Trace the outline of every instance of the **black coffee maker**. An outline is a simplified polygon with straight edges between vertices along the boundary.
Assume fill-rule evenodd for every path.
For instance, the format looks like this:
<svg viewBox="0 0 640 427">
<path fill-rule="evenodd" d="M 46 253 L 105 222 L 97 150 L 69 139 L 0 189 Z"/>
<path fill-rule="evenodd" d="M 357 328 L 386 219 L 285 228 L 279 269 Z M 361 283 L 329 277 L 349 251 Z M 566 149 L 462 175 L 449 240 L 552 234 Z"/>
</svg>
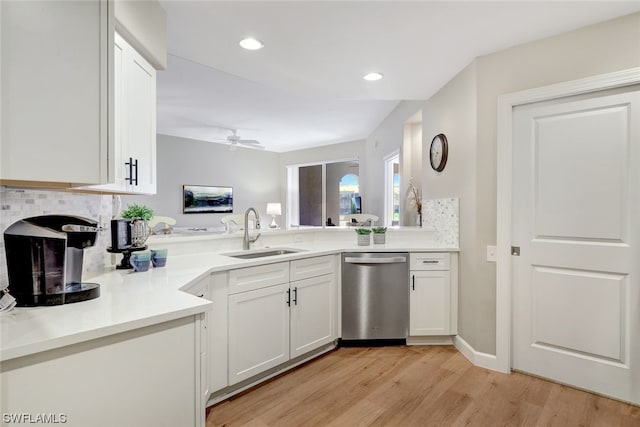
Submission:
<svg viewBox="0 0 640 427">
<path fill-rule="evenodd" d="M 100 297 L 99 283 L 81 283 L 84 249 L 94 245 L 97 237 L 98 223 L 93 220 L 76 216 L 58 215 L 46 215 L 19 220 L 7 228 L 4 233 L 5 246 L 10 293 L 15 297 L 18 306 L 59 305 L 87 300 Z"/>
</svg>

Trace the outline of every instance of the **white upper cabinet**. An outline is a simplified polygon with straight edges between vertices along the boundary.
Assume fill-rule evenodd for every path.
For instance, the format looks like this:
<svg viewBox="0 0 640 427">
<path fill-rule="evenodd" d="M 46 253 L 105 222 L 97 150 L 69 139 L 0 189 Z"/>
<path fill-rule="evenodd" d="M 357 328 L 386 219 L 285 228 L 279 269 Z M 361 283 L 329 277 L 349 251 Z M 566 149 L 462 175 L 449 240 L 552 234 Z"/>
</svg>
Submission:
<svg viewBox="0 0 640 427">
<path fill-rule="evenodd" d="M 50 183 L 54 186 L 69 186 L 73 184 L 96 184 L 108 182 L 111 120 L 112 112 L 110 75 L 108 65 L 113 61 L 113 5 L 106 0 L 81 2 L 21 1 L 0 2 L 0 44 L 2 59 L 0 67 L 1 97 L 1 158 L 0 179 L 2 184 L 20 184 L 26 182 Z"/>
<path fill-rule="evenodd" d="M 114 192 L 152 194 L 156 193 L 156 70 L 126 41 L 116 33 L 114 43 L 114 99 L 115 109 L 114 132 L 115 140 L 113 153 L 114 165 L 109 184 L 91 187 L 91 189 Z"/>
<path fill-rule="evenodd" d="M 21 186 L 72 187 L 108 192 L 155 194 L 156 187 L 156 69 L 122 37 L 115 33 L 114 2 L 110 0 L 86 0 L 79 2 L 49 1 L 0 1 L 0 44 L 2 59 L 0 66 L 0 184 Z M 138 42 L 137 46 L 153 57 L 156 63 L 162 64 L 166 16 L 157 2 L 150 2 L 143 7 L 130 7 L 120 1 L 121 13 L 130 26 L 120 25 L 131 39 L 137 39 L 135 31 L 144 31 L 142 39 L 153 41 L 153 50 Z M 145 21 L 144 13 L 149 10 L 155 11 L 152 23 L 141 27 L 132 23 Z"/>
</svg>

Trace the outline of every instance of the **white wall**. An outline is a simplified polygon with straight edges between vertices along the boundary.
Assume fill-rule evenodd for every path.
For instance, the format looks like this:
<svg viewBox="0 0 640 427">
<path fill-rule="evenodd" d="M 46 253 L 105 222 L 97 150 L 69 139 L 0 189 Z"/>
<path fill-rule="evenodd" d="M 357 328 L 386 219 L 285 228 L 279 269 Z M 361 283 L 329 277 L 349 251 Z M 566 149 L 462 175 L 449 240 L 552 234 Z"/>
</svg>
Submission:
<svg viewBox="0 0 640 427">
<path fill-rule="evenodd" d="M 476 275 L 476 264 L 486 262 L 474 256 L 478 231 L 476 224 L 476 90 L 476 66 L 474 61 L 463 70 L 423 105 L 423 159 L 422 186 L 424 199 L 459 198 L 460 235 L 459 282 L 459 334 L 468 342 L 485 330 L 496 331 L 492 316 L 480 316 L 476 315 L 480 305 L 475 299 Z M 443 132 L 448 139 L 448 160 L 444 171 L 438 173 L 431 168 L 429 157 L 430 144 L 433 137 Z"/>
<path fill-rule="evenodd" d="M 254 206 L 268 226 L 270 219 L 265 213 L 267 203 L 280 201 L 280 168 L 279 157 L 277 153 L 244 148 L 239 148 L 235 151 L 230 151 L 228 145 L 205 142 L 163 135 L 157 135 L 157 159 L 158 177 L 157 194 L 152 196 L 122 196 L 123 209 L 130 203 L 142 203 L 152 207 L 157 215 L 173 217 L 177 220 L 177 226 L 221 227 L 220 219 L 227 214 L 183 214 L 182 185 L 192 185 L 233 186 L 234 213 L 243 213 L 249 207 Z M 278 218 L 278 223 L 283 224 L 282 220 Z"/>
<path fill-rule="evenodd" d="M 404 101 L 399 104 L 372 133 L 366 140 L 366 153 L 364 159 L 361 163 L 360 169 L 362 180 L 362 187 L 361 192 L 366 212 L 384 218 L 385 165 L 385 157 L 402 147 L 404 135 L 404 125 L 406 121 L 422 108 L 422 101 Z M 401 183 L 401 194 L 406 193 L 406 183 Z M 401 151 L 401 169 L 403 160 Z"/>
<path fill-rule="evenodd" d="M 460 298 L 459 327 L 461 336 L 477 351 L 495 355 L 495 264 L 486 262 L 486 246 L 496 244 L 496 176 L 497 100 L 500 95 L 527 89 L 640 66 L 640 13 L 631 15 L 516 47 L 478 58 L 423 105 L 423 137 L 424 141 L 423 192 L 426 198 L 460 197 Z M 432 137 L 439 132 L 445 133 L 449 139 L 449 159 L 445 172 L 438 174 L 428 169 L 427 149 Z"/>
</svg>

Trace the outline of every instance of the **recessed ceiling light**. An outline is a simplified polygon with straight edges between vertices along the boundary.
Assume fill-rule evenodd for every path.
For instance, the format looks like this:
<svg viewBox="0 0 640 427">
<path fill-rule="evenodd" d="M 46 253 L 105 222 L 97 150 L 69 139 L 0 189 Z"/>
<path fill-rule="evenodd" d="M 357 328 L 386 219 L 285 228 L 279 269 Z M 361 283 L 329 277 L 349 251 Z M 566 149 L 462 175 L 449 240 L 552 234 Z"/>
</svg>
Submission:
<svg viewBox="0 0 640 427">
<path fill-rule="evenodd" d="M 381 73 L 375 72 L 371 72 L 373 73 L 369 73 L 363 76 L 363 79 L 369 81 L 375 81 L 379 80 L 383 78 L 383 76 Z"/>
<path fill-rule="evenodd" d="M 258 50 L 264 47 L 263 43 L 256 39 L 252 38 L 245 38 L 239 42 L 240 46 L 248 50 Z"/>
</svg>

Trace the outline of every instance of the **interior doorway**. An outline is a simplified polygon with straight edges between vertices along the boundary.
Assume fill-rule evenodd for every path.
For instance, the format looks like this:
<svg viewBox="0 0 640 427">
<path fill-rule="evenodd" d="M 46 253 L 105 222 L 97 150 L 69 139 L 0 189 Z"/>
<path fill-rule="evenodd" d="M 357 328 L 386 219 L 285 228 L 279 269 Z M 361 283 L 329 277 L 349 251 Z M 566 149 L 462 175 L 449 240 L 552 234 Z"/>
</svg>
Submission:
<svg viewBox="0 0 640 427">
<path fill-rule="evenodd" d="M 635 261 L 640 255 L 640 208 L 640 175 L 635 167 L 640 161 L 640 117 L 634 112 L 640 110 L 640 68 L 500 97 L 499 106 L 498 197 L 497 368 L 506 372 L 513 368 L 638 404 L 640 400 L 640 326 L 640 268 Z"/>
</svg>

